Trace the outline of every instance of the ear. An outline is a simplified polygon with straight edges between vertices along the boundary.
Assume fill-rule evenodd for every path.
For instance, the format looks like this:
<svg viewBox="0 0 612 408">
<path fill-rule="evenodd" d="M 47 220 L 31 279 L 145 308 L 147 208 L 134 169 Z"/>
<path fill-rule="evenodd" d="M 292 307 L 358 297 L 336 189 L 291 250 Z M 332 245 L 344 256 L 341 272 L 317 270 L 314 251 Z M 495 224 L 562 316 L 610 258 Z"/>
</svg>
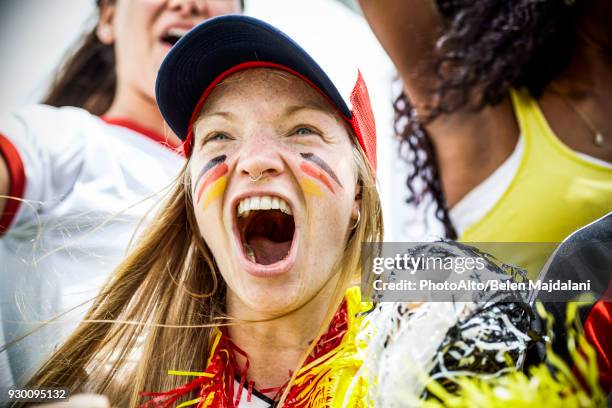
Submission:
<svg viewBox="0 0 612 408">
<path fill-rule="evenodd" d="M 103 44 L 110 45 L 114 43 L 115 38 L 114 25 L 113 26 L 116 5 L 109 2 L 102 2 L 100 6 L 100 12 L 98 24 L 96 29 L 96 33 L 98 38 Z"/>
</svg>

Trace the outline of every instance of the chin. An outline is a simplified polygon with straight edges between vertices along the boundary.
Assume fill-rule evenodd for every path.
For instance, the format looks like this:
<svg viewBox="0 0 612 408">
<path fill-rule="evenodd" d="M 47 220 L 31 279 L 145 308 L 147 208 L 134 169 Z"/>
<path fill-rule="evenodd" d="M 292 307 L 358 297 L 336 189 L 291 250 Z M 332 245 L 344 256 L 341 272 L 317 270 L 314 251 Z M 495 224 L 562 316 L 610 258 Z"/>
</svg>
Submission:
<svg viewBox="0 0 612 408">
<path fill-rule="evenodd" d="M 237 295 L 241 298 L 241 300 L 250 310 L 259 314 L 263 314 L 275 316 L 290 313 L 305 303 L 309 300 L 304 298 L 305 293 L 304 290 L 295 285 L 274 285 L 272 286 L 268 283 L 252 285 L 246 290 Z"/>
<path fill-rule="evenodd" d="M 280 315 L 291 312 L 302 307 L 328 288 L 335 287 L 335 274 L 323 272 L 333 270 L 334 264 L 319 258 L 332 259 L 334 254 L 329 253 L 315 254 L 308 250 L 307 246 L 308 237 L 303 237 L 302 244 L 295 251 L 294 258 L 290 260 L 290 267 L 282 269 L 281 273 L 254 273 L 253 265 L 245 265 L 245 257 L 242 251 L 237 253 L 241 248 L 233 248 L 226 252 L 233 252 L 232 260 L 223 269 L 232 272 L 222 274 L 233 294 L 245 308 L 257 314 Z M 286 266 L 286 262 L 281 262 L 276 265 Z M 301 240 L 294 237 L 295 242 Z M 263 266 L 257 264 L 257 269 Z"/>
</svg>

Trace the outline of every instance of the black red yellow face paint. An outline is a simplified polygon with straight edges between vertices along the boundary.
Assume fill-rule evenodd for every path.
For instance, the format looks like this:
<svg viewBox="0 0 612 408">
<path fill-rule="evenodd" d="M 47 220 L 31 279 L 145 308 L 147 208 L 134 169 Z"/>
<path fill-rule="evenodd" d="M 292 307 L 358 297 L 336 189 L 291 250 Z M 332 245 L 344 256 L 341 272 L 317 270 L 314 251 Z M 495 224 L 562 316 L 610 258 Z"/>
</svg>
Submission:
<svg viewBox="0 0 612 408">
<path fill-rule="evenodd" d="M 227 175 L 229 171 L 228 165 L 225 162 L 228 156 L 224 155 L 220 155 L 207 162 L 201 170 L 195 180 L 194 187 L 195 200 L 204 210 L 215 200 L 222 196 L 227 184 Z M 301 184 L 305 194 L 310 195 L 322 196 L 323 192 L 320 187 L 320 183 L 335 195 L 338 187 L 343 188 L 342 184 L 337 176 L 330 166 L 321 158 L 313 153 L 299 153 L 304 160 L 300 165 L 300 169 L 307 177 L 301 178 Z"/>
<path fill-rule="evenodd" d="M 342 184 L 330 166 L 321 158 L 313 153 L 300 153 L 300 156 L 304 159 L 299 168 L 307 175 L 317 180 L 334 194 L 336 193 L 336 185 L 343 189 Z M 318 186 L 308 179 L 302 179 L 302 186 L 305 192 L 306 193 L 320 196 L 322 193 Z"/>
<path fill-rule="evenodd" d="M 205 209 L 211 202 L 220 197 L 223 193 L 227 184 L 227 174 L 229 170 L 225 161 L 227 157 L 226 155 L 220 155 L 207 162 L 198 175 L 194 184 L 196 191 L 196 202 L 201 204 L 202 208 Z"/>
</svg>

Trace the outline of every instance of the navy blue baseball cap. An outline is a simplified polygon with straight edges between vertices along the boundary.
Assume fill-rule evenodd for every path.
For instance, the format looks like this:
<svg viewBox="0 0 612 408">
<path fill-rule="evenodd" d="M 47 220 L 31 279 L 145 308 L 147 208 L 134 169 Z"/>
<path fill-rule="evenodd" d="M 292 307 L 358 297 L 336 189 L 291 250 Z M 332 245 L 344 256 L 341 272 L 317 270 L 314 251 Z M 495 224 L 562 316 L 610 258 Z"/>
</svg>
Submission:
<svg viewBox="0 0 612 408">
<path fill-rule="evenodd" d="M 204 21 L 185 34 L 172 48 L 160 66 L 156 83 L 156 97 L 159 108 L 166 122 L 176 135 L 183 141 L 186 154 L 190 154 L 192 138 L 192 126 L 206 98 L 218 83 L 228 76 L 241 70 L 257 67 L 268 67 L 287 71 L 301 78 L 312 86 L 330 102 L 353 128 L 361 145 L 375 170 L 376 164 L 376 146 L 374 121 L 365 84 L 359 73 L 354 88 L 347 102 L 327 74 L 305 50 L 282 31 L 259 19 L 243 15 L 224 15 Z M 353 105 L 352 111 L 348 105 Z"/>
</svg>

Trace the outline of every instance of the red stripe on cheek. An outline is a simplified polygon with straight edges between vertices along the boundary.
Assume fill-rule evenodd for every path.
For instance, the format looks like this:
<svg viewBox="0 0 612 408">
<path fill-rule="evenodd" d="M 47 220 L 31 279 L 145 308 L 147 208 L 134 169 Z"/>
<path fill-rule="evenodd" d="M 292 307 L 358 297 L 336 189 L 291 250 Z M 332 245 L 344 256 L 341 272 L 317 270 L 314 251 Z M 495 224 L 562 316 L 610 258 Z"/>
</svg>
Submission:
<svg viewBox="0 0 612 408">
<path fill-rule="evenodd" d="M 323 171 L 320 170 L 306 162 L 300 164 L 300 168 L 303 172 L 316 179 L 323 183 L 331 192 L 335 194 L 335 191 L 330 181 Z"/>
<path fill-rule="evenodd" d="M 208 174 L 203 178 L 197 193 L 197 202 L 199 202 L 202 194 L 207 187 L 219 178 L 223 176 L 228 172 L 228 167 L 226 163 L 222 163 L 217 166 L 211 170 L 210 170 Z"/>
</svg>

